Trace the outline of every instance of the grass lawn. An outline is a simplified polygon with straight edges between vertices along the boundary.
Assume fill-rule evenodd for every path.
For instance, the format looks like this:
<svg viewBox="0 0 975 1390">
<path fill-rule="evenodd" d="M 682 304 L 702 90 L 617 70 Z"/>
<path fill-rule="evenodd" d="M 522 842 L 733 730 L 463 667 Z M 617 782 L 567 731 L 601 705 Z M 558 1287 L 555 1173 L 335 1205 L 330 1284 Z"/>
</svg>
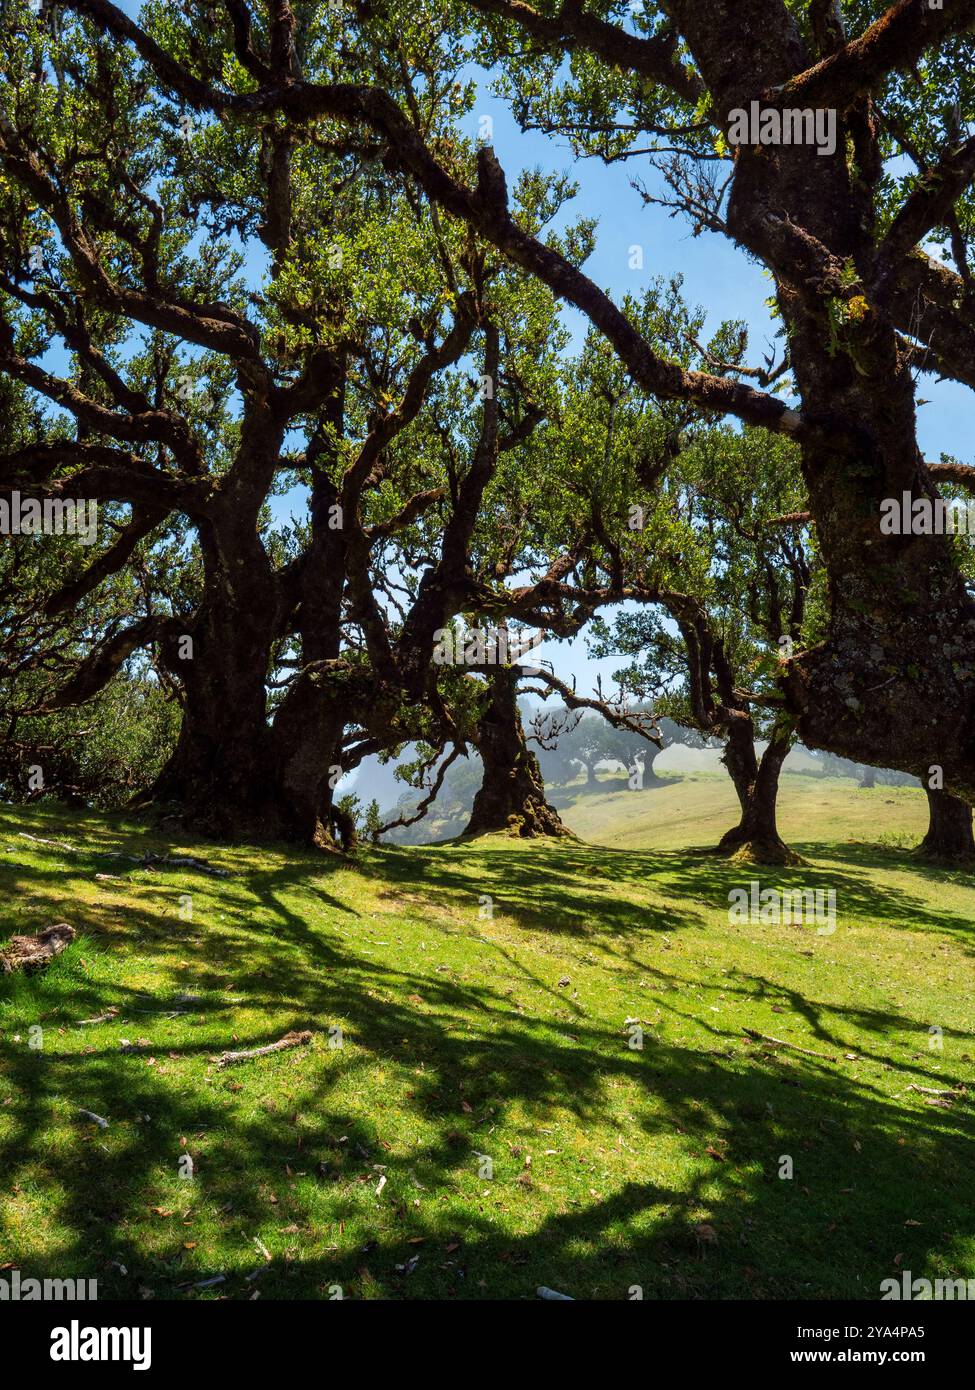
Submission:
<svg viewBox="0 0 975 1390">
<path fill-rule="evenodd" d="M 761 871 L 691 854 L 731 823 L 728 781 L 703 774 L 644 791 L 577 794 L 564 815 L 588 843 L 526 844 L 492 836 L 466 844 L 365 850 L 354 865 L 276 850 L 190 844 L 114 819 L 49 808 L 0 807 L 0 938 L 68 920 L 81 937 L 44 975 L 0 978 L 0 1261 L 34 1277 L 98 1277 L 100 1297 L 328 1298 L 337 1285 L 350 1298 L 532 1298 L 541 1283 L 580 1298 L 626 1299 L 637 1284 L 645 1297 L 878 1298 L 880 1280 L 909 1269 L 915 1277 L 975 1277 L 973 1089 L 945 1107 L 909 1088 L 975 1083 L 975 890 L 971 876 L 919 866 L 905 854 L 925 825 L 920 792 L 787 776 L 780 828 L 806 865 Z M 764 886 L 836 888 L 839 929 L 729 923 L 728 891 L 754 877 Z M 311 1028 L 312 1045 L 219 1070 L 214 1056 Z M 98 857 L 147 850 L 202 855 L 232 878 Z M 743 1027 L 788 1040 L 833 1060 L 750 1042 Z M 644 1028 L 643 1050 L 629 1047 L 628 1019 Z M 795 1176 L 778 1176 L 787 1154 Z"/>
</svg>

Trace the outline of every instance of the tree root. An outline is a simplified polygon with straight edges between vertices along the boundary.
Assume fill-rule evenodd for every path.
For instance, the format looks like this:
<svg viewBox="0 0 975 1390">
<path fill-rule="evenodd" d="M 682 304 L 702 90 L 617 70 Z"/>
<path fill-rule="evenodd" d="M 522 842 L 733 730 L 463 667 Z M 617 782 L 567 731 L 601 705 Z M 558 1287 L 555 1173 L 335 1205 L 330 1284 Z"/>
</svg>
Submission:
<svg viewBox="0 0 975 1390">
<path fill-rule="evenodd" d="M 832 1062 L 837 1062 L 837 1057 L 815 1051 L 776 1037 L 764 1034 L 749 1028 L 743 1028 L 742 1030 L 752 1041 L 759 1041 L 779 1047 L 783 1047 L 815 1058 Z"/>
<path fill-rule="evenodd" d="M 77 936 L 75 929 L 66 923 L 51 925 L 33 936 L 14 935 L 8 944 L 0 953 L 0 970 L 8 974 L 21 968 L 27 972 L 42 968 L 65 949 Z"/>
<path fill-rule="evenodd" d="M 714 850 L 715 854 L 725 856 L 737 862 L 765 865 L 798 866 L 805 862 L 800 855 L 778 838 L 756 838 L 745 840 L 736 840 L 725 837 Z"/>
</svg>

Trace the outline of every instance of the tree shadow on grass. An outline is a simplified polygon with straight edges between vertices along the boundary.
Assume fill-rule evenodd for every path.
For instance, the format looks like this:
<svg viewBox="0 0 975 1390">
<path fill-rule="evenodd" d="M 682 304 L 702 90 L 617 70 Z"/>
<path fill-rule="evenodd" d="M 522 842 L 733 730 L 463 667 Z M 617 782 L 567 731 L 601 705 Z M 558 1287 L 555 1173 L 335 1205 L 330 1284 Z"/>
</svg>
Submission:
<svg viewBox="0 0 975 1390">
<path fill-rule="evenodd" d="M 490 898 L 492 912 L 509 917 L 521 927 L 538 932 L 586 936 L 640 930 L 675 932 L 702 919 L 694 910 L 619 897 L 620 887 L 640 895 L 658 868 L 656 854 L 606 850 L 578 844 L 534 845 L 526 852 L 494 844 L 479 847 L 458 865 L 452 857 L 453 846 L 436 854 L 419 849 L 406 858 L 401 851 L 378 851 L 376 876 L 389 886 L 382 889 L 384 896 L 409 901 L 409 894 L 448 909 L 476 907 L 482 894 Z M 412 855 L 421 856 L 419 875 Z"/>
<path fill-rule="evenodd" d="M 158 1297 L 327 1298 L 335 1285 L 349 1297 L 523 1299 L 544 1283 L 580 1298 L 626 1299 L 637 1285 L 647 1298 L 877 1298 L 881 1279 L 900 1273 L 973 1276 L 973 1114 L 966 1097 L 944 1110 L 884 1088 L 880 1048 L 854 1069 L 744 1043 L 736 1031 L 696 1013 L 704 1038 L 692 1046 L 648 1035 L 642 1051 L 630 1050 L 623 1030 L 568 1006 L 535 969 L 502 954 L 507 977 L 480 968 L 467 903 L 484 869 L 506 916 L 534 931 L 625 954 L 625 935 L 698 928 L 700 912 L 610 902 L 605 913 L 577 908 L 592 862 L 635 892 L 658 865 L 675 900 L 694 903 L 726 886 L 682 856 L 616 855 L 572 848 L 531 852 L 486 848 L 460 865 L 451 852 L 383 851 L 357 871 L 374 887 L 441 912 L 439 942 L 465 955 L 370 959 L 366 925 L 343 900 L 336 867 L 270 860 L 220 889 L 231 920 L 217 932 L 177 920 L 148 900 L 133 921 L 106 930 L 93 908 L 92 938 L 138 955 L 138 935 L 149 939 L 160 983 L 156 999 L 119 978 L 75 978 L 68 958 L 69 992 L 52 996 L 79 1018 L 114 1004 L 119 1017 L 97 1029 L 50 1039 L 40 1053 L 3 1039 L 0 1158 L 4 1199 L 1 1255 L 35 1277 L 98 1277 L 101 1298 L 133 1297 L 144 1287 Z M 721 984 L 728 993 L 785 1000 L 826 1047 L 838 1048 L 849 1025 L 870 1033 L 913 1022 L 902 1014 L 838 1005 L 743 970 Z M 208 1059 L 224 1044 L 245 1049 L 305 1026 L 316 1032 L 312 1046 L 222 1072 Z M 188 1016 L 164 1021 L 184 963 L 214 991 Z M 561 1014 L 519 1010 L 503 986 L 510 977 L 539 985 Z M 118 1042 L 137 1016 L 152 1046 L 121 1054 Z M 39 1239 L 28 1218 L 43 1207 L 58 1223 Z M 689 1016 L 684 1002 L 663 996 L 653 1002 L 676 1019 Z M 188 1151 L 196 1158 L 192 1182 L 177 1179 L 178 1159 Z M 911 913 L 910 895 L 890 892 L 890 911 Z M 110 1120 L 104 1132 L 78 1115 L 80 1106 Z M 533 1153 L 531 1169 L 508 1147 L 513 1138 Z M 386 934 L 395 930 L 395 900 L 392 916 L 367 925 Z M 494 1178 L 479 1175 L 483 1153 L 495 1159 Z M 331 1050 L 325 1040 L 338 1022 L 344 1046 Z M 207 1290 L 193 1286 L 221 1273 L 226 1281 Z M 370 1106 L 352 1104 L 349 1090 L 369 1096 Z M 494 961 L 504 943 L 486 943 Z"/>
<path fill-rule="evenodd" d="M 221 1294 L 250 1297 L 255 1235 L 273 1254 L 258 1283 L 265 1298 L 325 1297 L 335 1284 L 349 1297 L 433 1298 L 530 1297 L 543 1282 L 579 1298 L 626 1298 L 637 1284 L 647 1297 L 878 1297 L 880 1280 L 903 1269 L 971 1277 L 972 1114 L 893 1103 L 862 1083 L 813 1061 L 754 1053 L 746 1056 L 655 1045 L 638 1056 L 585 1029 L 578 1049 L 528 1033 L 524 1020 L 498 1017 L 476 1038 L 452 1038 L 434 1020 L 397 1010 L 360 1023 L 361 1066 L 385 1057 L 407 1027 L 407 1061 L 424 1063 L 424 1081 L 413 1102 L 428 1122 L 423 1143 L 383 1147 L 384 1116 L 363 1117 L 329 1101 L 329 1069 L 314 1052 L 266 1064 L 259 1080 L 288 1096 L 257 1118 L 241 1116 L 223 1083 L 194 1089 L 106 1057 L 13 1061 L 19 1094 L 13 1131 L 0 1152 L 12 1188 L 31 1180 L 30 1164 L 63 1097 L 83 1075 L 85 1106 L 114 1118 L 111 1140 L 83 1132 L 56 1180 L 67 1233 L 56 1250 L 32 1253 L 29 1236 L 7 1229 L 4 1254 L 36 1277 L 98 1276 L 103 1298 L 131 1295 L 141 1284 L 160 1296 L 215 1296 L 192 1289 L 196 1281 L 225 1272 Z M 472 1173 L 503 1107 L 529 1101 L 539 1119 L 570 1093 L 583 1125 L 607 1086 L 625 1076 L 644 1094 L 624 1135 L 641 1176 L 607 1182 L 604 1157 L 583 1142 L 579 1153 L 536 1158 L 529 1186 L 504 1152 L 494 1179 L 473 1181 Z M 218 1222 L 222 1248 L 240 1251 L 213 1270 L 186 1251 L 185 1210 L 203 1203 Z M 190 1149 L 202 1150 L 197 1177 L 176 1197 L 167 1181 L 188 1133 Z M 687 1157 L 679 1186 L 657 1157 L 676 1142 Z M 343 1239 L 342 1222 L 360 1221 L 354 1249 Z M 379 1164 L 388 1179 L 383 1203 L 373 1195 Z M 356 1000 L 338 999 L 336 1009 L 355 1012 Z M 456 1106 L 455 1095 L 469 1096 L 470 1115 Z M 779 1177 L 786 1157 L 794 1164 L 792 1178 Z M 420 1254 L 413 1273 L 398 1269 Z"/>
<path fill-rule="evenodd" d="M 915 871 L 915 866 L 884 858 L 882 852 L 865 852 L 858 855 L 824 851 L 821 845 L 792 844 L 808 862 L 796 867 L 745 865 L 723 860 L 703 861 L 683 852 L 659 852 L 655 857 L 669 888 L 682 898 L 707 901 L 713 908 L 728 908 L 731 891 L 758 881 L 761 890 L 772 888 L 781 890 L 832 889 L 836 895 L 837 927 L 878 919 L 896 930 L 931 930 L 953 934 L 968 955 L 975 951 L 975 939 L 970 918 L 956 912 L 933 908 L 925 899 L 894 883 L 877 884 L 876 880 L 858 876 L 857 870 L 895 867 Z M 945 876 L 934 871 L 923 874 L 924 881 L 945 882 Z"/>
</svg>

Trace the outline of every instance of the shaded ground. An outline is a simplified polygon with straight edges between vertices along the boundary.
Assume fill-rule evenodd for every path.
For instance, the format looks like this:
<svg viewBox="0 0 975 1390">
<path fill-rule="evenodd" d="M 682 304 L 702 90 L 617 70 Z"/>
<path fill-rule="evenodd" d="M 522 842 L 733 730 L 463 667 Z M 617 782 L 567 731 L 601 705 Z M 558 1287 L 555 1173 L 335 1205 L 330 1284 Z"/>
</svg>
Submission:
<svg viewBox="0 0 975 1390">
<path fill-rule="evenodd" d="M 818 783 L 823 809 L 783 828 L 809 861 L 804 868 L 761 872 L 762 885 L 836 888 L 838 929 L 729 923 L 728 891 L 756 874 L 677 849 L 619 850 L 576 844 L 536 845 L 489 837 L 465 845 L 368 851 L 357 867 L 259 850 L 170 844 L 135 827 L 48 810 L 0 808 L 0 938 L 66 919 L 83 935 L 42 978 L 0 981 L 0 1258 L 35 1276 L 98 1276 L 101 1296 L 326 1297 L 338 1285 L 348 1297 L 523 1298 L 542 1282 L 581 1298 L 674 1297 L 879 1297 L 879 1281 L 902 1270 L 930 1277 L 975 1277 L 972 1092 L 942 1110 L 908 1087 L 974 1083 L 972 879 L 914 866 L 892 846 L 915 838 L 914 804 L 890 788 L 855 794 L 874 799 L 872 843 L 858 823 L 837 837 L 845 806 Z M 113 848 L 198 853 L 236 874 L 226 881 L 185 870 L 146 870 L 92 856 Z M 220 1071 L 210 1056 L 275 1040 L 291 1028 L 315 1029 L 313 1046 Z M 644 832 L 648 793 L 622 793 L 624 816 L 601 812 L 608 845 Z M 748 1042 L 745 1026 L 829 1055 L 833 1062 Z M 24 832 L 85 847 L 82 857 L 22 837 Z M 632 1050 L 626 1020 L 640 1020 L 645 1046 Z M 80 1106 L 110 1120 L 105 1130 L 76 1113 Z M 576 808 L 577 821 L 598 811 L 599 796 Z M 186 1152 L 195 1162 L 191 1181 L 177 1176 Z M 794 1178 L 779 1178 L 782 1156 L 793 1158 Z M 226 1282 L 201 1291 L 192 1285 L 223 1273 Z M 43 1047 L 31 1048 L 30 1025 L 41 1023 Z M 76 1025 L 116 1008 L 109 1022 Z"/>
</svg>

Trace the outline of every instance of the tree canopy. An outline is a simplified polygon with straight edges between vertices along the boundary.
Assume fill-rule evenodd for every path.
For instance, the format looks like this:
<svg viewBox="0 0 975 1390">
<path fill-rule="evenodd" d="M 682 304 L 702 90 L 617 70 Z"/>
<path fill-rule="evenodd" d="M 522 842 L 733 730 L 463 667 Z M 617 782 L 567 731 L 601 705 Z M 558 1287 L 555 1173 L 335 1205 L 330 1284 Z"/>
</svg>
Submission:
<svg viewBox="0 0 975 1390">
<path fill-rule="evenodd" d="M 965 493 L 969 471 L 955 460 L 925 461 L 917 445 L 917 384 L 925 372 L 975 386 L 970 253 L 975 136 L 968 135 L 975 3 L 749 0 L 524 5 L 505 0 L 451 4 L 145 3 L 135 17 L 106 0 L 48 0 L 36 12 L 6 8 L 0 91 L 0 368 L 9 405 L 0 464 L 2 489 L 45 503 L 91 498 L 104 509 L 99 541 L 32 558 L 30 594 L 12 574 L 4 650 L 5 701 L 15 725 L 99 698 L 112 679 L 143 671 L 179 713 L 179 736 L 147 797 L 188 808 L 217 831 L 251 829 L 327 843 L 350 834 L 331 796 L 336 779 L 367 755 L 420 739 L 433 750 L 466 744 L 456 677 L 433 660 L 437 633 L 458 618 L 571 637 L 608 604 L 653 603 L 677 626 L 618 629 L 671 679 L 667 696 L 702 733 L 726 735 L 734 720 L 859 761 L 925 775 L 937 765 L 950 791 L 975 799 L 971 565 L 953 536 L 882 528 L 884 500 Z M 783 356 L 754 363 L 743 325 L 728 324 L 708 343 L 678 283 L 617 302 L 584 273 L 594 226 L 571 218 L 572 183 L 533 172 L 509 186 L 487 132 L 472 140 L 480 65 L 525 128 L 568 139 L 579 156 L 644 163 L 644 199 L 735 243 L 770 274 Z M 574 358 L 559 315 L 562 305 L 582 311 L 592 330 Z M 299 487 L 308 505 L 296 526 L 274 521 L 274 502 Z"/>
</svg>

